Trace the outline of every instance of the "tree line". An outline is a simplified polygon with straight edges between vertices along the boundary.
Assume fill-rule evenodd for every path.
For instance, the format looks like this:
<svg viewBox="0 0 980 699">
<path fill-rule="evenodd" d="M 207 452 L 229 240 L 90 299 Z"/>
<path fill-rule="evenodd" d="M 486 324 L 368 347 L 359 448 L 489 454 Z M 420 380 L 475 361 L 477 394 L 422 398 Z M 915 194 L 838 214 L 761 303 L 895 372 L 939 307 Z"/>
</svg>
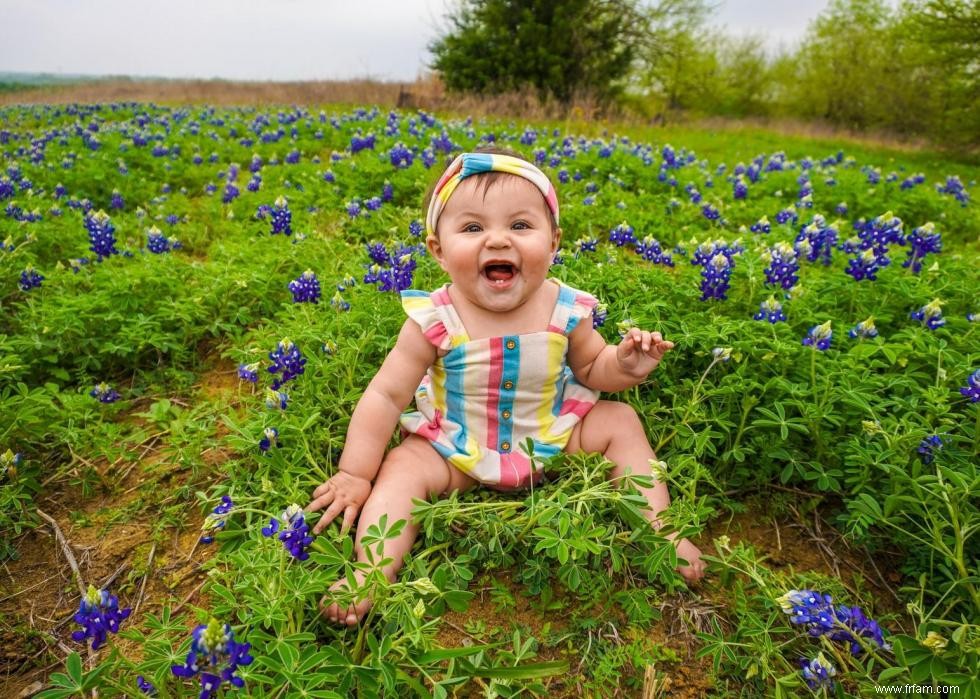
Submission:
<svg viewBox="0 0 980 699">
<path fill-rule="evenodd" d="M 712 7 L 704 0 L 661 0 L 652 3 L 635 0 L 462 0 L 450 14 L 447 28 L 430 46 L 434 67 L 449 90 L 490 95 L 525 90 L 567 106 L 580 99 L 592 99 L 607 107 L 626 107 L 649 116 L 788 117 L 820 121 L 856 130 L 884 130 L 903 135 L 925 137 L 947 145 L 971 148 L 980 146 L 980 3 L 975 0 L 904 0 L 895 7 L 881 0 L 834 0 L 812 21 L 799 45 L 768 52 L 761 36 L 734 37 L 710 26 Z"/>
</svg>

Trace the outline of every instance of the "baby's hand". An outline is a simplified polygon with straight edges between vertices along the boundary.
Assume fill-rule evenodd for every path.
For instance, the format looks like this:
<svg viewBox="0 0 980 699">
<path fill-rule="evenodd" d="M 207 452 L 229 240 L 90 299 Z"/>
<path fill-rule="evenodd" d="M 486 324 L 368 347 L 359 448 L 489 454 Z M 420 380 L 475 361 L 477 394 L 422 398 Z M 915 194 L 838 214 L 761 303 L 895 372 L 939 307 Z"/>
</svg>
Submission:
<svg viewBox="0 0 980 699">
<path fill-rule="evenodd" d="M 373 486 L 369 480 L 340 471 L 313 491 L 313 500 L 305 507 L 305 512 L 313 512 L 328 507 L 312 530 L 314 536 L 318 534 L 343 511 L 342 532 L 346 533 L 353 524 L 361 508 L 371 491 Z"/>
<path fill-rule="evenodd" d="M 660 332 L 653 332 L 643 331 L 637 328 L 631 328 L 617 347 L 617 357 L 621 370 L 628 375 L 639 377 L 645 377 L 659 364 L 666 352 L 675 347 L 672 342 L 664 340 Z"/>
</svg>

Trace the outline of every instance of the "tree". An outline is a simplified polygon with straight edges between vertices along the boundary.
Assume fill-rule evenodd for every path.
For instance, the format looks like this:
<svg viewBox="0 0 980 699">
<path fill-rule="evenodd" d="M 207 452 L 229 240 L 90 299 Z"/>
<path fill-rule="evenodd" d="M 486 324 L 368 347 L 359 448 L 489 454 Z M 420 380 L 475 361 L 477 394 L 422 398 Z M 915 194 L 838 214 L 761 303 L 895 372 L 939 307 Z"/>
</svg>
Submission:
<svg viewBox="0 0 980 699">
<path fill-rule="evenodd" d="M 440 72 L 448 90 L 495 94 L 532 88 L 543 98 L 552 97 L 567 105 L 577 96 L 591 96 L 606 104 L 620 94 L 623 79 L 633 63 L 640 34 L 640 17 L 635 0 L 464 0 L 449 18 L 451 29 L 429 46 L 434 58 L 431 67 Z"/>
</svg>

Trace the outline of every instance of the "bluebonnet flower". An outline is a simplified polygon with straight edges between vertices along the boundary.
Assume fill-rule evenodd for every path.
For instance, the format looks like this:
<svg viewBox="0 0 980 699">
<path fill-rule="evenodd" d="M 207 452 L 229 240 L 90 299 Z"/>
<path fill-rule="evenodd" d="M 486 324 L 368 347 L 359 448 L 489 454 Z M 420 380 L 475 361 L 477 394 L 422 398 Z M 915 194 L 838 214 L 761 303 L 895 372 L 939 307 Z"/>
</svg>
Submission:
<svg viewBox="0 0 980 699">
<path fill-rule="evenodd" d="M 877 273 L 884 265 L 888 264 L 887 258 L 883 256 L 879 257 L 873 249 L 866 249 L 856 257 L 849 260 L 849 265 L 846 273 L 851 276 L 857 281 L 865 279 L 873 282 L 877 279 Z"/>
<path fill-rule="evenodd" d="M 912 312 L 910 316 L 912 319 L 920 321 L 930 330 L 934 330 L 946 324 L 946 320 L 942 316 L 942 312 L 941 307 L 944 303 L 939 299 L 935 299 L 924 306 L 917 311 Z"/>
<path fill-rule="evenodd" d="M 115 248 L 116 240 L 114 235 L 115 229 L 110 218 L 102 209 L 93 214 L 89 213 L 85 216 L 84 223 L 89 235 L 91 252 L 96 253 L 98 261 L 120 252 Z"/>
<path fill-rule="evenodd" d="M 258 192 L 261 188 L 262 183 L 262 179 L 260 175 L 254 174 L 245 187 L 251 192 Z"/>
<path fill-rule="evenodd" d="M 816 262 L 819 258 L 825 266 L 831 264 L 832 251 L 837 244 L 838 231 L 836 225 L 826 223 L 824 217 L 818 214 L 814 216 L 810 223 L 802 227 L 794 242 L 794 247 L 799 255 L 804 255 L 809 262 Z"/>
<path fill-rule="evenodd" d="M 780 241 L 763 255 L 763 259 L 770 262 L 765 271 L 767 285 L 779 286 L 788 291 L 799 281 L 798 275 L 799 267 L 796 251 L 788 243 Z"/>
<path fill-rule="evenodd" d="M 121 397 L 119 393 L 114 389 L 109 387 L 107 383 L 101 382 L 94 387 L 89 393 L 89 395 L 97 399 L 102 403 L 112 403 L 118 401 Z"/>
<path fill-rule="evenodd" d="M 332 307 L 344 312 L 349 311 L 351 307 L 349 302 L 343 299 L 339 292 L 336 292 L 332 298 L 330 303 Z"/>
<path fill-rule="evenodd" d="M 870 317 L 865 320 L 858 323 L 852 328 L 848 332 L 849 337 L 853 338 L 870 339 L 878 336 L 878 332 L 874 324 L 873 317 Z"/>
<path fill-rule="evenodd" d="M 783 312 L 781 303 L 775 299 L 775 296 L 770 296 L 768 299 L 760 303 L 760 307 L 758 313 L 753 316 L 754 320 L 767 321 L 773 324 L 787 321 L 786 317 Z"/>
<path fill-rule="evenodd" d="M 313 543 L 314 539 L 309 533 L 309 526 L 305 521 L 304 511 L 299 505 L 294 503 L 284 511 L 279 519 L 271 518 L 268 526 L 262 529 L 262 535 L 270 537 L 278 533 L 278 538 L 293 557 L 298 560 L 303 561 L 309 559 L 308 547 Z"/>
<path fill-rule="evenodd" d="M 290 282 L 287 286 L 293 295 L 293 302 L 298 303 L 303 302 L 318 303 L 321 295 L 321 288 L 320 283 L 313 271 L 308 269 L 298 278 Z"/>
<path fill-rule="evenodd" d="M 411 166 L 414 160 L 414 153 L 403 143 L 399 142 L 390 149 L 389 154 L 389 158 L 392 166 L 398 169 L 406 168 Z"/>
<path fill-rule="evenodd" d="M 16 196 L 17 190 L 13 181 L 5 177 L 0 177 L 0 201 Z"/>
<path fill-rule="evenodd" d="M 222 197 L 222 202 L 225 204 L 229 204 L 240 195 L 240 191 L 233 181 L 227 181 Z"/>
<path fill-rule="evenodd" d="M 0 479 L 8 475 L 12 479 L 16 478 L 17 474 L 17 466 L 22 462 L 22 454 L 13 452 L 9 447 L 5 452 L 0 453 Z"/>
<path fill-rule="evenodd" d="M 591 206 L 595 204 L 595 197 L 591 195 L 584 197 L 582 204 L 586 206 Z"/>
<path fill-rule="evenodd" d="M 938 434 L 934 434 L 927 437 L 921 441 L 917 449 L 922 462 L 927 465 L 933 462 L 935 457 L 935 451 L 941 450 L 944 445 L 944 440 Z"/>
<path fill-rule="evenodd" d="M 823 687 L 830 688 L 834 685 L 833 677 L 836 677 L 837 672 L 833 665 L 825 658 L 821 651 L 816 657 L 808 661 L 804 658 L 800 660 L 801 666 L 801 673 L 809 688 L 815 690 Z"/>
<path fill-rule="evenodd" d="M 122 196 L 119 191 L 114 189 L 111 195 L 110 206 L 111 209 L 124 209 L 124 201 Z"/>
<path fill-rule="evenodd" d="M 749 230 L 755 233 L 768 234 L 771 230 L 771 225 L 767 217 L 763 216 L 755 223 L 750 226 Z"/>
<path fill-rule="evenodd" d="M 794 208 L 787 208 L 780 211 L 776 214 L 775 219 L 777 224 L 784 224 L 788 222 L 791 222 L 795 224 L 798 219 L 798 215 Z"/>
<path fill-rule="evenodd" d="M 427 169 L 431 168 L 437 161 L 437 158 L 433 149 L 431 147 L 423 149 L 421 154 L 424 167 Z"/>
<path fill-rule="evenodd" d="M 902 266 L 907 268 L 911 267 L 913 273 L 918 274 L 921 270 L 925 254 L 941 252 L 941 234 L 935 232 L 935 225 L 930 222 L 912 230 L 906 239 L 910 247 L 907 257 Z"/>
<path fill-rule="evenodd" d="M 702 208 L 702 214 L 707 220 L 714 221 L 720 218 L 720 211 L 715 207 L 710 204 L 706 203 Z"/>
<path fill-rule="evenodd" d="M 72 632 L 72 638 L 77 642 L 84 642 L 87 638 L 92 640 L 92 650 L 98 650 L 106 641 L 108 632 L 117 633 L 119 629 L 119 624 L 130 615 L 131 609 L 119 609 L 117 597 L 109 594 L 107 590 L 99 590 L 90 584 L 86 594 L 81 600 L 78 611 L 74 615 L 75 622 L 81 625 L 83 629 Z"/>
<path fill-rule="evenodd" d="M 810 590 L 791 590 L 777 600 L 783 611 L 790 616 L 791 623 L 803 626 L 812 637 L 826 636 L 832 641 L 848 644 L 851 654 L 856 657 L 862 655 L 864 650 L 858 638 L 866 639 L 878 647 L 887 650 L 891 647 L 884 641 L 882 631 L 877 622 L 868 618 L 859 607 L 851 607 L 844 605 L 833 606 L 831 596 Z"/>
<path fill-rule="evenodd" d="M 959 177 L 955 176 L 948 176 L 944 185 L 937 184 L 936 188 L 939 193 L 950 194 L 965 207 L 969 201 L 970 197 Z"/>
<path fill-rule="evenodd" d="M 702 266 L 702 281 L 700 287 L 702 294 L 700 301 L 712 299 L 727 300 L 727 291 L 730 285 L 730 279 L 733 265 L 731 259 L 722 252 L 717 252 L 708 262 Z"/>
<path fill-rule="evenodd" d="M 286 410 L 288 403 L 288 394 L 282 391 L 275 390 L 267 387 L 265 397 L 265 403 L 268 408 L 275 409 Z"/>
<path fill-rule="evenodd" d="M 414 220 L 409 223 L 409 234 L 415 237 L 420 237 L 424 229 L 424 228 L 421 222 L 417 220 Z"/>
<path fill-rule="evenodd" d="M 735 200 L 746 199 L 748 192 L 748 187 L 742 178 L 740 177 L 735 180 L 733 187 L 733 195 Z"/>
<path fill-rule="evenodd" d="M 273 447 L 279 448 L 282 446 L 279 442 L 279 433 L 277 429 L 272 427 L 264 428 L 263 437 L 259 443 L 259 449 L 264 453 L 269 451 L 269 449 Z"/>
<path fill-rule="evenodd" d="M 267 368 L 268 372 L 272 374 L 282 373 L 273 380 L 272 389 L 278 389 L 283 385 L 305 371 L 306 360 L 297 347 L 289 339 L 285 338 L 277 344 L 277 348 L 268 355 L 273 364 Z"/>
<path fill-rule="evenodd" d="M 381 199 L 381 201 L 386 203 L 392 201 L 394 196 L 393 186 L 390 182 L 386 180 L 383 185 Z"/>
<path fill-rule="evenodd" d="M 967 385 L 960 388 L 959 390 L 961 394 L 969 399 L 971 403 L 980 402 L 980 368 L 971 374 L 970 375 L 967 380 Z"/>
<path fill-rule="evenodd" d="M 373 264 L 366 265 L 368 271 L 363 279 L 363 283 L 378 284 L 378 291 L 393 291 L 398 292 L 411 287 L 414 271 L 417 265 L 414 254 L 419 250 L 419 246 L 412 246 L 400 245 L 394 252 L 389 253 L 384 245 L 379 242 L 368 246 L 368 252 Z"/>
<path fill-rule="evenodd" d="M 299 151 L 294 149 L 295 150 L 290 151 L 285 158 L 285 162 L 288 164 L 295 164 L 299 163 L 300 159 L 300 155 Z"/>
<path fill-rule="evenodd" d="M 600 303 L 593 307 L 592 314 L 592 319 L 593 329 L 603 326 L 607 318 L 608 312 L 606 304 Z"/>
<path fill-rule="evenodd" d="M 921 173 L 917 173 L 906 178 L 900 185 L 900 189 L 905 190 L 913 188 L 915 185 L 923 183 L 925 180 L 925 175 Z"/>
<path fill-rule="evenodd" d="M 170 251 L 172 247 L 171 240 L 164 236 L 160 230 L 155 225 L 146 231 L 147 237 L 147 248 L 151 253 L 160 254 Z"/>
<path fill-rule="evenodd" d="M 253 383 L 257 383 L 258 379 L 257 371 L 259 367 L 259 362 L 250 364 L 240 363 L 238 366 L 238 375 L 239 379 Z"/>
<path fill-rule="evenodd" d="M 148 696 L 157 696 L 157 690 L 150 682 L 145 679 L 143 675 L 137 675 L 137 686 L 141 693 Z"/>
<path fill-rule="evenodd" d="M 628 244 L 635 243 L 634 228 L 624 221 L 611 230 L 609 234 L 609 241 L 620 247 Z"/>
<path fill-rule="evenodd" d="M 226 526 L 226 520 L 225 516 L 230 512 L 234 505 L 233 501 L 227 494 L 221 497 L 221 503 L 214 508 L 205 519 L 202 525 L 203 534 L 200 538 L 200 543 L 207 544 L 213 543 L 215 534 Z"/>
<path fill-rule="evenodd" d="M 573 243 L 576 257 L 581 253 L 590 252 L 595 252 L 597 248 L 598 239 L 594 237 L 589 238 L 581 237 Z"/>
<path fill-rule="evenodd" d="M 288 236 L 292 234 L 291 221 L 292 216 L 286 198 L 280 195 L 275 201 L 270 211 L 271 233 L 273 235 L 281 233 Z"/>
<path fill-rule="evenodd" d="M 661 244 L 657 239 L 651 236 L 645 236 L 643 239 L 635 244 L 635 252 L 644 259 L 655 264 L 662 264 L 673 267 L 674 263 L 672 259 L 671 253 L 663 251 Z"/>
<path fill-rule="evenodd" d="M 346 210 L 350 218 L 355 218 L 360 215 L 361 211 L 361 205 L 359 200 L 355 199 L 346 205 Z"/>
<path fill-rule="evenodd" d="M 825 351 L 830 347 L 832 338 L 831 322 L 829 320 L 820 325 L 811 327 L 807 335 L 802 339 L 802 344 L 808 346 L 813 346 L 816 350 Z"/>
<path fill-rule="evenodd" d="M 334 183 L 336 180 L 334 173 L 330 170 L 328 170 L 323 173 L 322 177 L 325 182 L 330 183 Z"/>
<path fill-rule="evenodd" d="M 693 184 L 688 184 L 685 189 L 689 195 L 690 203 L 695 204 L 699 204 L 702 199 L 702 195 Z"/>
<path fill-rule="evenodd" d="M 24 291 L 28 291 L 34 288 L 40 288 L 45 277 L 37 272 L 32 266 L 28 265 L 26 269 L 21 272 L 20 279 L 18 283 L 19 288 Z"/>
<path fill-rule="evenodd" d="M 716 347 L 712 349 L 713 363 L 722 362 L 728 362 L 731 358 L 733 349 L 730 347 Z"/>
<path fill-rule="evenodd" d="M 365 208 L 369 211 L 376 211 L 380 209 L 382 205 L 382 201 L 380 197 L 371 197 L 364 202 Z"/>
<path fill-rule="evenodd" d="M 366 149 L 374 149 L 376 138 L 375 134 L 371 133 L 362 137 L 359 132 L 357 135 L 352 136 L 350 143 L 350 149 L 352 155 Z"/>
<path fill-rule="evenodd" d="M 229 624 L 222 624 L 213 617 L 208 624 L 197 626 L 192 633 L 193 640 L 184 665 L 172 665 L 171 670 L 176 677 L 191 678 L 201 673 L 199 679 L 201 687 L 199 699 L 211 699 L 217 695 L 223 683 L 227 682 L 236 687 L 241 688 L 245 682 L 234 674 L 240 665 L 249 665 L 254 659 L 249 653 L 250 643 L 237 643 L 234 639 L 234 634 Z"/>
</svg>

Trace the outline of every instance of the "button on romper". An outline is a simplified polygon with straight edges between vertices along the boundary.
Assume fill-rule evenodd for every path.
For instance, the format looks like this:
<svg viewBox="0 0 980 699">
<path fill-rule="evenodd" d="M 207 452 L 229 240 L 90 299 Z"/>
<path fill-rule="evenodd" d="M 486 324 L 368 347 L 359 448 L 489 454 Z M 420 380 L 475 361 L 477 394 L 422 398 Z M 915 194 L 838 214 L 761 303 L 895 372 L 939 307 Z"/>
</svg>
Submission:
<svg viewBox="0 0 980 699">
<path fill-rule="evenodd" d="M 540 461 L 560 452 L 569 440 L 573 427 L 594 405 L 600 393 L 578 383 L 566 362 L 569 333 L 582 321 L 590 322 L 596 299 L 555 279 L 560 289 L 547 331 L 470 340 L 448 294 L 449 283 L 432 292 L 409 290 L 400 292 L 403 307 L 408 316 L 417 322 L 426 338 L 440 350 L 440 355 L 424 377 L 415 394 L 416 411 L 404 413 L 399 420 L 404 431 L 425 437 L 445 460 L 474 479 L 500 489 L 524 488 L 540 476 Z M 524 440 L 532 438 L 535 468 L 524 449 Z"/>
</svg>

